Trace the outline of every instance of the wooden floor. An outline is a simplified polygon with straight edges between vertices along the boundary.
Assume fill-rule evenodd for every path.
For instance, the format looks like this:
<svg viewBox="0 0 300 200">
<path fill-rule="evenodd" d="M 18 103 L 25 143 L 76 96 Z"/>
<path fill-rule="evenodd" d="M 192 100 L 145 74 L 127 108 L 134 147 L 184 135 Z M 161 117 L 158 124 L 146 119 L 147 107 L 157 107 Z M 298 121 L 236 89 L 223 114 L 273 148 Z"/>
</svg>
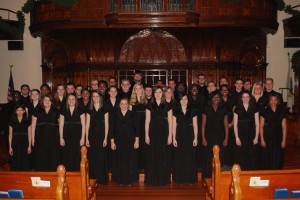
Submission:
<svg viewBox="0 0 300 200">
<path fill-rule="evenodd" d="M 172 183 L 166 186 L 150 186 L 144 185 L 143 181 L 143 175 L 140 175 L 141 181 L 130 186 L 121 186 L 115 183 L 110 182 L 106 185 L 99 185 L 97 193 L 97 198 L 105 200 L 123 200 L 127 199 L 134 200 L 151 200 L 149 199 L 162 200 L 198 200 L 205 199 L 205 192 L 203 186 L 201 182 L 192 185 L 186 184 L 183 185 Z M 297 146 L 295 143 L 296 139 L 295 135 L 295 130 L 291 131 L 288 131 L 287 142 L 287 146 L 285 150 L 285 155 L 284 168 L 289 169 L 296 168 L 300 168 L 300 140 L 298 140 Z M 9 165 L 0 166 L 0 170 L 9 170 Z M 199 172 L 199 181 L 201 176 Z M 0 152 L 1 155 L 4 152 Z"/>
<path fill-rule="evenodd" d="M 173 183 L 169 185 L 165 186 L 148 186 L 143 184 L 143 182 L 135 183 L 131 186 L 121 186 L 117 184 L 110 182 L 108 185 L 100 186 L 97 192 L 97 199 L 114 200 L 132 199 L 135 200 L 148 200 L 152 199 L 159 200 L 166 200 L 170 199 L 174 200 L 178 199 L 179 200 L 194 200 L 205 199 L 205 194 L 203 186 L 200 182 L 196 184 L 191 185 L 187 184 L 181 185 Z"/>
</svg>

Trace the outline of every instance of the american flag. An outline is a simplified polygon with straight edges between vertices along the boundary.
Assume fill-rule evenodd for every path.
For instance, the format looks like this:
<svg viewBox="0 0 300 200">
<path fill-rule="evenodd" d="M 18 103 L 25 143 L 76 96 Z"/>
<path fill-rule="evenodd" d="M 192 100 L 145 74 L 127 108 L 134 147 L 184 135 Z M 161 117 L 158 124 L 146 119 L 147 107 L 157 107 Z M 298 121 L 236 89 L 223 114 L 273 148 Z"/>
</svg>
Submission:
<svg viewBox="0 0 300 200">
<path fill-rule="evenodd" d="M 12 101 L 13 97 L 12 97 L 14 90 L 14 83 L 12 73 L 12 66 L 10 66 L 10 76 L 8 86 L 7 100 L 10 101 Z"/>
</svg>

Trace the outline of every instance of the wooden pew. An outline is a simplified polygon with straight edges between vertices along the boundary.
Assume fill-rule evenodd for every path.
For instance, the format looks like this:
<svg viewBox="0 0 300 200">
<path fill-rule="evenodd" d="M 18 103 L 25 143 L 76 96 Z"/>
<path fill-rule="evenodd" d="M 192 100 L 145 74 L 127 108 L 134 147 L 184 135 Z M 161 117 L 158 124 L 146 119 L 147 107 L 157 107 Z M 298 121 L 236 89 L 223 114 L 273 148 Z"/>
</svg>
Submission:
<svg viewBox="0 0 300 200">
<path fill-rule="evenodd" d="M 69 190 L 68 185 L 66 181 L 66 171 L 64 165 L 59 165 L 57 169 L 57 173 L 53 172 L 6 172 L 1 172 L 0 175 L 1 182 L 0 185 L 0 190 L 5 191 L 9 189 L 19 189 L 23 191 L 24 197 L 26 199 L 50 199 L 65 200 L 69 200 Z M 32 187 L 31 181 L 30 177 L 40 177 L 44 180 L 50 181 L 50 188 L 42 187 Z M 3 198 L 6 199 L 12 199 L 10 198 Z"/>
<path fill-rule="evenodd" d="M 213 199 L 217 200 L 224 199 L 232 199 L 236 200 L 245 199 L 272 199 L 274 194 L 274 188 L 286 188 L 290 191 L 295 190 L 300 190 L 300 169 L 280 170 L 265 170 L 245 171 L 241 171 L 239 165 L 234 165 L 231 172 L 227 171 L 220 171 L 221 166 L 219 158 L 219 147 L 214 145 L 213 150 L 212 173 L 212 178 L 208 178 L 204 180 L 205 189 L 206 193 L 206 199 Z M 269 180 L 269 187 L 249 187 L 251 177 L 261 177 L 261 180 Z"/>
<path fill-rule="evenodd" d="M 232 178 L 230 192 L 230 199 L 238 200 L 243 199 L 273 199 L 274 192 L 275 188 L 287 188 L 290 192 L 293 190 L 300 190 L 300 169 L 280 170 L 274 170 L 252 171 L 241 171 L 240 166 L 235 164 L 232 169 Z M 263 180 L 269 180 L 269 186 L 265 186 L 251 187 L 249 185 L 251 177 L 259 177 Z M 225 180 L 221 179 L 222 183 Z M 225 182 L 227 183 L 227 179 Z"/>
<path fill-rule="evenodd" d="M 96 196 L 97 182 L 93 179 L 89 179 L 89 169 L 87 157 L 87 149 L 84 145 L 81 149 L 81 155 L 80 172 L 66 172 L 66 180 L 67 184 L 64 183 L 64 187 L 57 189 L 57 184 L 59 183 L 56 172 L 14 172 L 12 171 L 0 172 L 0 191 L 6 191 L 9 189 L 18 189 L 22 190 L 25 198 L 28 199 L 68 199 L 66 194 L 69 192 L 69 196 L 71 200 L 86 200 L 90 199 L 95 200 Z M 43 180 L 50 181 L 50 187 L 46 188 L 40 187 L 33 187 L 31 181 L 31 177 L 39 177 Z M 57 196 L 56 190 L 62 190 L 64 197 L 59 197 Z"/>
</svg>

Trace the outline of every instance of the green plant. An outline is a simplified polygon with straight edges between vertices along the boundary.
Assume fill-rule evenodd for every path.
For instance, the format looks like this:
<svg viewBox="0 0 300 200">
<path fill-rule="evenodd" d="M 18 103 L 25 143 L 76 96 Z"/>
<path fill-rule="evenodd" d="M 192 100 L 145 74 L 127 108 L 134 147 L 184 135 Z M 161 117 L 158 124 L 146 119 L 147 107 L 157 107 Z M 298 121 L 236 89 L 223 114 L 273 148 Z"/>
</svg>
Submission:
<svg viewBox="0 0 300 200">
<path fill-rule="evenodd" d="M 296 51 L 292 56 L 291 61 L 291 67 L 295 74 L 296 75 L 298 76 L 299 74 L 300 63 L 298 63 L 300 60 L 300 50 Z"/>
<path fill-rule="evenodd" d="M 17 11 L 17 14 L 16 14 L 18 22 L 18 27 L 14 27 L 10 25 L 2 20 L 0 20 L 0 28 L 1 30 L 10 34 L 13 36 L 18 36 L 23 34 L 24 33 L 25 23 L 25 18 L 24 13 L 26 14 L 30 13 L 33 8 L 34 8 L 35 4 L 38 0 L 27 0 L 22 7 L 21 10 Z M 78 0 L 49 0 L 56 5 L 68 7 L 72 7 Z"/>
</svg>

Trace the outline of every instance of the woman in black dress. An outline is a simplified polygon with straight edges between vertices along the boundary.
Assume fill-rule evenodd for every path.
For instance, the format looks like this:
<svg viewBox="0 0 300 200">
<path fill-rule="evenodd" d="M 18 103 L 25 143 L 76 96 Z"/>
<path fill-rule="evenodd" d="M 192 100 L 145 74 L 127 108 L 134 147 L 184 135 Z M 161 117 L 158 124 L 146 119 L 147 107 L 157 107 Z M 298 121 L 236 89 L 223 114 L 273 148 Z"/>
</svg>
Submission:
<svg viewBox="0 0 300 200">
<path fill-rule="evenodd" d="M 64 85 L 60 84 L 57 87 L 56 94 L 55 92 L 53 103 L 54 107 L 58 110 L 61 110 L 61 108 L 64 108 L 66 104 L 66 93 Z"/>
<path fill-rule="evenodd" d="M 52 100 L 50 95 L 44 95 L 41 100 L 41 108 L 34 113 L 32 117 L 32 145 L 35 149 L 34 156 L 35 157 L 34 161 L 35 171 L 56 171 L 57 166 L 60 162 L 59 158 L 59 135 L 58 120 L 59 116 L 55 109 L 52 108 Z"/>
<path fill-rule="evenodd" d="M 214 91 L 209 94 L 209 98 L 208 105 L 205 106 L 202 116 L 202 134 L 203 156 L 202 181 L 203 180 L 208 177 L 211 177 L 212 169 L 212 164 L 213 152 L 212 150 L 214 145 L 218 145 L 220 149 L 220 159 L 222 164 L 223 156 L 223 151 L 224 151 L 223 147 L 226 147 L 228 143 L 228 116 L 226 107 L 222 106 L 221 103 L 220 95 L 218 91 Z"/>
<path fill-rule="evenodd" d="M 67 102 L 66 107 L 62 109 L 59 120 L 60 145 L 62 146 L 62 162 L 68 171 L 80 171 L 80 157 L 81 159 L 80 150 L 80 146 L 84 145 L 85 135 L 85 114 L 78 106 L 77 99 L 75 94 L 69 94 L 67 98 Z"/>
<path fill-rule="evenodd" d="M 138 125 L 133 112 L 129 110 L 129 103 L 127 98 L 122 98 L 119 105 L 120 109 L 116 112 L 114 121 L 113 123 L 111 141 L 111 149 L 114 151 L 112 173 L 112 180 L 120 184 L 131 185 L 133 181 L 138 181 L 139 174 L 138 165 L 138 156 L 136 151 L 139 147 L 139 140 L 137 128 Z"/>
<path fill-rule="evenodd" d="M 115 86 L 111 86 L 108 91 L 109 97 L 104 101 L 104 105 L 105 111 L 106 109 L 109 114 L 109 127 L 113 126 L 113 124 L 112 124 L 114 119 L 115 113 L 118 111 L 119 107 L 120 100 L 117 94 L 118 94 L 118 91 L 116 87 Z M 112 168 L 112 161 L 113 157 L 112 152 L 110 140 L 112 134 L 114 134 L 110 131 L 112 130 L 110 127 L 109 131 L 108 140 L 108 148 L 106 148 L 107 152 L 107 162 L 108 170 L 110 171 Z"/>
<path fill-rule="evenodd" d="M 186 94 L 180 101 L 180 107 L 174 111 L 173 122 L 172 120 L 173 126 L 173 138 L 174 152 L 173 173 L 172 177 L 174 182 L 182 184 L 187 183 L 191 184 L 198 181 L 197 169 L 196 160 L 196 147 L 198 143 L 198 128 L 197 117 L 196 113 L 191 110 L 188 106 L 188 98 Z"/>
<path fill-rule="evenodd" d="M 83 97 L 78 100 L 78 105 L 84 113 L 87 113 L 89 111 L 90 107 L 90 103 L 91 99 L 90 98 L 90 94 L 89 90 L 85 88 L 85 90 L 84 88 L 81 92 L 82 96 Z"/>
<path fill-rule="evenodd" d="M 198 143 L 201 145 L 198 145 L 194 148 L 196 148 L 196 156 L 197 168 L 202 168 L 202 161 L 201 161 L 203 156 L 202 153 L 202 137 L 201 133 L 202 117 L 203 110 L 206 103 L 206 98 L 203 96 L 199 95 L 199 85 L 193 84 L 192 84 L 189 90 L 188 100 L 190 109 L 194 111 L 197 117 L 198 130 L 200 131 L 200 134 L 198 134 Z"/>
<path fill-rule="evenodd" d="M 280 107 L 280 97 L 275 94 L 271 94 L 269 97 L 269 101 L 268 106 L 265 111 L 261 114 L 260 121 L 260 126 L 261 146 L 263 147 L 262 151 L 262 155 L 263 169 L 283 169 L 284 149 L 286 145 L 286 117 L 284 111 Z"/>
<path fill-rule="evenodd" d="M 261 114 L 265 109 L 268 103 L 267 103 L 268 101 L 263 94 L 263 87 L 261 83 L 257 82 L 253 85 L 252 93 L 254 104 L 258 110 L 259 114 Z"/>
<path fill-rule="evenodd" d="M 228 144 L 224 149 L 223 163 L 221 163 L 225 166 L 227 166 L 230 168 L 234 163 L 234 157 L 235 149 L 236 145 L 234 132 L 233 127 L 233 111 L 235 104 L 235 100 L 231 96 L 230 90 L 228 85 L 224 84 L 220 87 L 221 98 L 222 104 L 226 107 L 228 114 L 228 125 L 229 129 L 228 140 Z"/>
<path fill-rule="evenodd" d="M 40 106 L 39 107 L 40 95 L 40 91 L 37 89 L 33 89 L 32 91 L 31 89 L 30 98 L 30 103 L 28 107 L 28 112 L 29 116 L 32 116 Z"/>
<path fill-rule="evenodd" d="M 236 142 L 237 147 L 235 153 L 235 162 L 239 164 L 243 170 L 253 170 L 257 169 L 259 164 L 257 160 L 257 147 L 259 136 L 259 115 L 258 111 L 255 107 L 250 100 L 250 93 L 247 91 L 243 91 L 236 107 L 234 111 L 234 130 Z"/>
<path fill-rule="evenodd" d="M 25 106 L 21 105 L 17 105 L 14 113 L 12 116 L 9 126 L 9 153 L 11 157 L 11 170 L 16 171 L 29 171 L 30 169 L 29 155 L 31 152 L 31 125 L 30 121 L 27 116 L 25 108 Z"/>
<path fill-rule="evenodd" d="M 139 138 L 139 151 L 138 149 L 139 157 L 139 170 L 144 170 L 145 168 L 145 155 L 146 157 L 145 150 L 145 115 L 147 100 L 144 90 L 143 85 L 139 83 L 138 83 L 134 85 L 132 93 L 130 100 L 131 109 L 134 113 L 135 117 L 135 121 L 136 120 L 138 125 L 137 129 Z"/>
<path fill-rule="evenodd" d="M 154 91 L 154 98 L 147 104 L 146 109 L 145 134 L 145 142 L 148 146 L 148 149 L 146 157 L 145 172 L 145 183 L 149 185 L 165 185 L 170 183 L 170 166 L 169 149 L 172 142 L 172 117 L 173 113 L 171 108 L 169 104 L 165 102 L 162 88 L 158 87 Z"/>
<path fill-rule="evenodd" d="M 93 91 L 92 94 L 91 105 L 89 113 L 87 113 L 86 118 L 86 145 L 89 149 L 88 152 L 89 164 L 89 168 L 90 178 L 96 178 L 99 184 L 106 184 L 108 180 L 107 157 L 106 159 L 107 154 L 106 151 L 108 134 L 109 122 L 109 116 L 108 112 L 104 109 L 102 97 L 98 91 Z"/>
</svg>

